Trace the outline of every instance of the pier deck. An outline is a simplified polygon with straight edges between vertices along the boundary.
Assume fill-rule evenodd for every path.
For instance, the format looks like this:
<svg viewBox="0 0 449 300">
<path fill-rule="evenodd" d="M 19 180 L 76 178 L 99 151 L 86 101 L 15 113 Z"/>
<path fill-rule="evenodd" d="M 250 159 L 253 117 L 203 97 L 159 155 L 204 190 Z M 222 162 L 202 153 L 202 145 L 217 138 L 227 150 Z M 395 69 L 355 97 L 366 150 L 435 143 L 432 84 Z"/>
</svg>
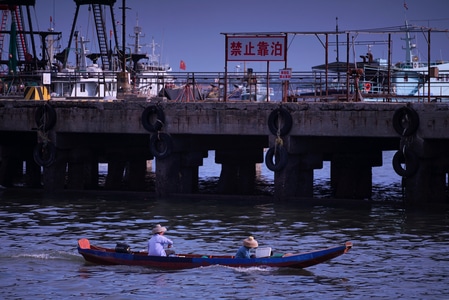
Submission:
<svg viewBox="0 0 449 300">
<path fill-rule="evenodd" d="M 449 104 L 445 103 L 317 102 L 288 102 L 212 101 L 175 102 L 157 98 L 150 102 L 135 97 L 124 100 L 107 101 L 93 100 L 61 100 L 39 101 L 4 99 L 0 101 L 0 140 L 2 159 L 0 167 L 0 184 L 7 186 L 14 184 L 9 175 L 18 161 L 26 161 L 30 187 L 42 185 L 48 191 L 67 189 L 93 189 L 98 183 L 98 162 L 107 162 L 109 166 L 106 188 L 113 189 L 120 185 L 125 169 L 132 189 L 144 189 L 145 166 L 148 160 L 156 160 L 156 194 L 160 196 L 184 193 L 189 194 L 198 192 L 198 168 L 209 150 L 215 150 L 216 162 L 222 165 L 219 192 L 223 194 L 251 194 L 253 190 L 256 164 L 265 162 L 275 173 L 274 198 L 279 201 L 293 197 L 311 197 L 313 193 L 313 170 L 321 168 L 323 161 L 331 161 L 331 183 L 335 198 L 368 199 L 371 195 L 371 167 L 388 163 L 382 161 L 382 150 L 400 150 L 396 164 L 405 180 L 406 196 L 411 203 L 421 201 L 445 203 L 449 162 Z"/>
</svg>

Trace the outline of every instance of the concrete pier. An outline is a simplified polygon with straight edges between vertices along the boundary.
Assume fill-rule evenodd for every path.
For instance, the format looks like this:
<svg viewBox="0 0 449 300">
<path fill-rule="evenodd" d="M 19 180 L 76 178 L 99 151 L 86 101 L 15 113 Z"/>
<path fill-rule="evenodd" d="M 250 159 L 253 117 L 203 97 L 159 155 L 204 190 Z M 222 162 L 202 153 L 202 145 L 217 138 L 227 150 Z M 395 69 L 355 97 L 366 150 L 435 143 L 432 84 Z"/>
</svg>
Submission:
<svg viewBox="0 0 449 300">
<path fill-rule="evenodd" d="M 313 197 L 313 170 L 322 168 L 323 160 L 331 163 L 331 185 L 334 198 L 370 199 L 372 186 L 372 167 L 393 163 L 403 179 L 408 202 L 443 203 L 447 201 L 447 177 L 449 166 L 449 104 L 443 103 L 299 102 L 295 103 L 251 102 L 238 101 L 234 102 L 167 102 L 160 98 L 150 102 L 128 99 L 113 101 L 52 101 L 47 102 L 19 100 L 0 101 L 0 142 L 1 148 L 0 185 L 13 186 L 16 179 L 10 174 L 18 174 L 26 161 L 26 184 L 31 187 L 43 186 L 46 191 L 69 189 L 98 189 L 98 163 L 108 163 L 108 174 L 103 189 L 116 190 L 149 190 L 147 180 L 147 162 L 152 160 L 156 162 L 154 189 L 157 196 L 164 197 L 173 194 L 198 194 L 198 175 L 208 151 L 215 150 L 215 161 L 222 166 L 217 189 L 219 194 L 252 195 L 257 164 L 266 163 L 268 152 L 273 153 L 272 166 L 274 170 L 274 199 L 281 202 L 289 198 Z M 49 105 L 57 117 L 52 128 L 43 129 L 36 125 L 35 110 L 44 105 Z M 165 119 L 160 129 L 150 132 L 142 122 L 155 122 L 157 115 L 148 120 L 142 120 L 142 112 L 149 106 L 153 106 Z M 396 162 L 382 161 L 382 151 L 399 151 Z M 415 124 L 405 124 L 402 115 L 414 112 L 411 122 L 420 121 Z"/>
</svg>

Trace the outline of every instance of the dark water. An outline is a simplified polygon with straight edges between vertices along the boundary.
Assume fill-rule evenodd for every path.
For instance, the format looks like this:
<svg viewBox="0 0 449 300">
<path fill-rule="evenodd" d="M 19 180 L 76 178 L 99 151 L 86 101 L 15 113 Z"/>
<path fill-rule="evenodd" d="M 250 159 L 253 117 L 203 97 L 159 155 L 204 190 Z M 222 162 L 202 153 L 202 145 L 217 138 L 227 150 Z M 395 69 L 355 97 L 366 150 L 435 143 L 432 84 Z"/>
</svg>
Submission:
<svg viewBox="0 0 449 300">
<path fill-rule="evenodd" d="M 191 200 L 163 201 L 141 194 L 113 193 L 109 194 L 67 193 L 49 196 L 31 191 L 6 190 L 1 193 L 0 212 L 0 286 L 3 299 L 76 299 L 80 298 L 103 299 L 383 299 L 447 299 L 449 292 L 449 214 L 446 208 L 435 211 L 407 211 L 400 204 L 399 179 L 386 167 L 375 171 L 376 197 L 391 200 L 392 204 L 383 202 L 364 207 L 328 207 L 320 205 L 294 206 L 267 204 L 239 204 L 219 201 Z M 86 236 L 92 243 L 114 247 L 116 242 L 125 241 L 135 250 L 145 249 L 151 228 L 156 222 L 168 227 L 167 236 L 174 240 L 176 252 L 199 252 L 215 254 L 235 253 L 243 238 L 254 234 L 260 245 L 270 246 L 277 252 L 294 252 L 338 245 L 350 240 L 355 246 L 350 252 L 329 262 L 302 270 L 267 268 L 241 269 L 215 266 L 182 271 L 162 271 L 139 267 L 115 266 L 98 266 L 86 264 L 76 250 L 76 240 Z M 317 190 L 317 194 L 328 192 L 326 175 L 320 174 L 316 180 L 323 183 Z M 206 170 L 204 177 L 213 177 L 216 170 Z M 271 177 L 262 169 L 262 176 Z"/>
</svg>

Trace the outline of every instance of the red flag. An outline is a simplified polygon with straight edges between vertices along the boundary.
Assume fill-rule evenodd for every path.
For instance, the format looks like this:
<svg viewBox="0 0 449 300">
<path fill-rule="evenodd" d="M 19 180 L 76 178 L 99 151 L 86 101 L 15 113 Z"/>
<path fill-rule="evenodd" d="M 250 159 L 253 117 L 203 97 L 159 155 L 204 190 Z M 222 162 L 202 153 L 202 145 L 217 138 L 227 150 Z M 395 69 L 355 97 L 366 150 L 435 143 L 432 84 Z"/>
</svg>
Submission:
<svg viewBox="0 0 449 300">
<path fill-rule="evenodd" d="M 180 69 L 182 70 L 186 70 L 186 65 L 184 61 L 182 59 L 180 62 Z"/>
<path fill-rule="evenodd" d="M 404 4 L 403 5 L 406 10 L 408 10 L 408 7 L 406 2 L 404 0 Z"/>
</svg>

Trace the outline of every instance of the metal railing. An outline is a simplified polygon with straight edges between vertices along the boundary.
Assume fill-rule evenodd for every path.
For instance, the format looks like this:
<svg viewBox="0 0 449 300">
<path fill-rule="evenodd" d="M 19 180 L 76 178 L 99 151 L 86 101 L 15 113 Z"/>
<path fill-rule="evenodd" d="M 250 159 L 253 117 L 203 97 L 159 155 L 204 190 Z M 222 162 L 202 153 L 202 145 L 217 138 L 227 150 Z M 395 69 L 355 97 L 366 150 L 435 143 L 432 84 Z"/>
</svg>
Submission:
<svg viewBox="0 0 449 300">
<path fill-rule="evenodd" d="M 238 72 L 170 72 L 138 73 L 131 77 L 129 93 L 148 98 L 159 97 L 164 97 L 169 101 L 261 101 L 280 102 L 321 101 L 418 101 L 426 102 L 431 101 L 449 101 L 449 73 L 440 73 L 435 76 L 431 77 L 426 74 L 398 72 L 391 76 L 384 70 L 365 70 L 359 73 L 350 74 L 346 72 L 334 73 L 313 70 L 308 72 L 292 72 L 291 77 L 288 81 L 280 80 L 278 72 L 254 72 L 250 74 Z M 89 97 L 93 98 L 118 97 L 120 92 L 120 85 L 117 80 L 117 72 L 51 72 L 51 83 L 48 87 L 53 97 Z M 0 84 L 0 94 L 6 96 L 19 95 L 26 85 L 42 85 L 42 73 L 35 73 L 1 77 Z M 89 85 L 96 88 L 89 94 L 83 91 Z M 430 82 L 430 95 L 428 79 Z"/>
</svg>

